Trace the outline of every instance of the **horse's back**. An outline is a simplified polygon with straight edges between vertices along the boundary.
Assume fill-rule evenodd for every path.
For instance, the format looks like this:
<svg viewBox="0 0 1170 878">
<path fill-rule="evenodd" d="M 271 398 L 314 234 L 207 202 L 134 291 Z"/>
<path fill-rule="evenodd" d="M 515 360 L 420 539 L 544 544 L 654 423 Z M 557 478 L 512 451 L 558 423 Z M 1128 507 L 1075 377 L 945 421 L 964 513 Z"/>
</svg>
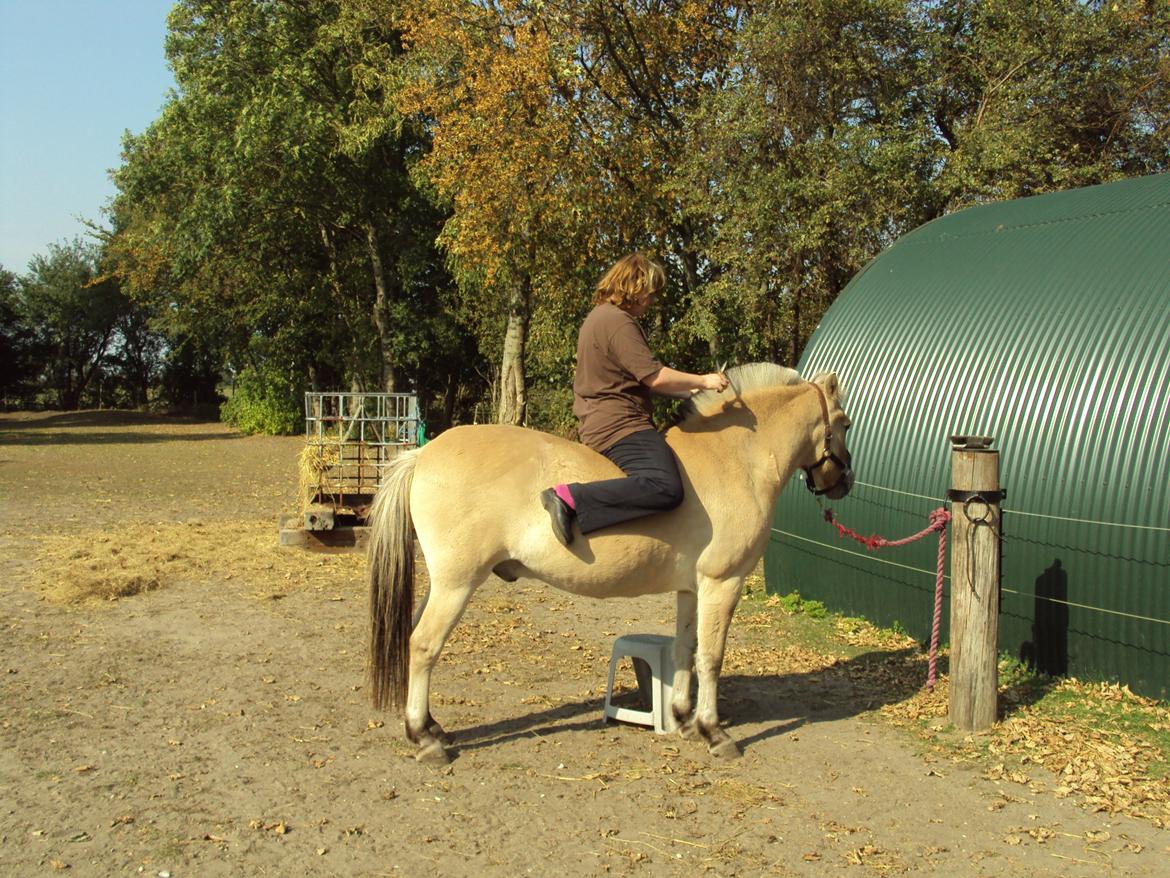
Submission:
<svg viewBox="0 0 1170 878">
<path fill-rule="evenodd" d="M 583 482 L 621 476 L 621 470 L 601 455 L 580 444 L 537 431 L 504 425 L 477 425 L 449 429 L 421 450 L 410 497 L 416 531 L 428 563 L 448 564 L 461 569 L 491 569 L 504 562 L 520 576 L 530 576 L 576 593 L 606 596 L 678 589 L 677 529 L 682 519 L 669 512 L 577 539 L 567 549 L 557 542 L 538 495 L 546 488 L 561 482 Z"/>
<path fill-rule="evenodd" d="M 459 426 L 446 431 L 422 448 L 415 477 L 461 483 L 491 481 L 496 493 L 515 487 L 528 492 L 535 483 L 542 488 L 563 481 L 587 481 L 619 475 L 617 468 L 604 457 L 579 443 L 546 433 L 517 426 L 488 424 Z"/>
<path fill-rule="evenodd" d="M 441 531 L 445 537 L 462 541 L 480 540 L 515 547 L 535 520 L 543 517 L 549 538 L 552 532 L 539 501 L 540 492 L 554 484 L 620 476 L 620 470 L 602 456 L 581 445 L 550 434 L 508 425 L 471 425 L 449 429 L 423 448 L 416 465 L 411 497 L 412 513 L 421 539 L 426 531 Z"/>
</svg>

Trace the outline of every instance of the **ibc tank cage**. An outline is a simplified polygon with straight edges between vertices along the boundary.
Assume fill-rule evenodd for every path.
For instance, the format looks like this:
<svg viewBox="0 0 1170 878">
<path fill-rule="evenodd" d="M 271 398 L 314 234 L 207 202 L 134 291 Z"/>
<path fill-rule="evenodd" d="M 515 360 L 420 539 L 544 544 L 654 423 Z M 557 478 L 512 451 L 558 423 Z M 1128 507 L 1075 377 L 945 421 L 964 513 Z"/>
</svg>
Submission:
<svg viewBox="0 0 1170 878">
<path fill-rule="evenodd" d="M 300 467 L 303 506 L 325 505 L 344 515 L 349 513 L 362 521 L 382 480 L 385 468 L 401 450 L 418 446 L 422 430 L 417 395 L 412 393 L 306 392 L 305 397 L 306 440 Z"/>
<path fill-rule="evenodd" d="M 950 488 L 950 434 L 993 435 L 1001 452 L 1001 484 L 1005 487 L 999 649 L 1047 673 L 1121 682 L 1142 694 L 1166 700 L 1170 683 L 1170 173 L 965 209 L 904 235 L 860 272 L 827 311 L 805 350 L 798 368 L 806 377 L 822 370 L 838 372 L 845 389 L 857 483 L 850 496 L 832 505 L 839 519 L 855 530 L 895 538 L 919 531 Z M 897 622 L 921 641 L 929 637 L 937 545 L 931 539 L 877 555 L 839 541 L 801 485 L 792 484 L 781 496 L 766 557 L 767 587 L 774 592 L 798 591 L 848 615 L 861 615 L 887 627 Z"/>
</svg>

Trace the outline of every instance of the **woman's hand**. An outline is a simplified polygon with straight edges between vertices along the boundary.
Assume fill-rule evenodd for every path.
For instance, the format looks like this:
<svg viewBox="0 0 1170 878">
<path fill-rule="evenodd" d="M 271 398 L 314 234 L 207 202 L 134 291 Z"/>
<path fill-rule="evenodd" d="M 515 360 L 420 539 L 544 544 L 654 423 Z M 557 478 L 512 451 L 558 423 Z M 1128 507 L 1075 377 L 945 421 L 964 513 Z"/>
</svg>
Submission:
<svg viewBox="0 0 1170 878">
<path fill-rule="evenodd" d="M 707 374 L 702 376 L 702 389 L 715 391 L 720 393 L 729 386 L 729 382 L 725 375 L 721 372 Z"/>
</svg>

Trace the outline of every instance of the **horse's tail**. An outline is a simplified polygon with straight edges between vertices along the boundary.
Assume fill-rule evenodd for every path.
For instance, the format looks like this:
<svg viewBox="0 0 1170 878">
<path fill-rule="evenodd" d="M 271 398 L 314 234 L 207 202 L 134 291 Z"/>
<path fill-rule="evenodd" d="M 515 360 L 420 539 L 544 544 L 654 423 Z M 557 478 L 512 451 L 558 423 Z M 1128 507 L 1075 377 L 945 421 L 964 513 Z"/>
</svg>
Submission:
<svg viewBox="0 0 1170 878">
<path fill-rule="evenodd" d="M 383 483 L 374 500 L 369 518 L 370 533 L 367 556 L 370 586 L 370 610 L 371 622 L 368 665 L 372 704 L 379 710 L 389 706 L 399 711 L 405 704 L 409 666 L 409 643 L 412 627 L 414 596 L 414 571 L 413 530 L 410 509 L 410 492 L 419 448 L 399 455 L 387 469 Z"/>
</svg>

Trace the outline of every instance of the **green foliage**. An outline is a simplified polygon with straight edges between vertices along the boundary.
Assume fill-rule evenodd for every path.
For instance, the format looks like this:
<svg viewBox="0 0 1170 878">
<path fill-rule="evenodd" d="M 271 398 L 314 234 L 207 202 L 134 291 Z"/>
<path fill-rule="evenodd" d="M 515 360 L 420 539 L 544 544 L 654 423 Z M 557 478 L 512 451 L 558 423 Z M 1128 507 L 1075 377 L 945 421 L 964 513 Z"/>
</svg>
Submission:
<svg viewBox="0 0 1170 878">
<path fill-rule="evenodd" d="M 794 591 L 788 594 L 779 597 L 779 606 L 787 613 L 794 615 L 804 615 L 813 619 L 822 619 L 828 616 L 829 612 L 822 602 L 814 600 L 804 600 L 798 592 Z"/>
<path fill-rule="evenodd" d="M 194 339 L 199 347 L 237 365 L 257 358 L 253 339 L 265 339 L 273 368 L 293 367 L 304 383 L 323 388 L 418 389 L 423 396 L 464 380 L 464 346 L 441 307 L 451 283 L 434 244 L 444 215 L 426 192 L 413 185 L 410 169 L 427 148 L 422 126 L 399 115 L 390 101 L 402 48 L 393 10 L 384 5 L 315 0 L 292 4 L 260 4 L 247 0 L 182 0 L 171 12 L 166 49 L 178 86 L 159 118 L 143 133 L 126 139 L 123 166 L 117 170 L 111 248 L 116 272 L 136 299 L 151 303 L 170 338 Z"/>
<path fill-rule="evenodd" d="M 264 3 L 247 0 L 180 0 L 171 12 L 166 48 L 177 88 L 148 130 L 126 139 L 101 278 L 113 278 L 141 311 L 116 325 L 104 355 L 76 356 L 66 381 L 60 346 L 34 381 L 20 381 L 18 361 L 52 338 L 46 311 L 1 309 L 6 398 L 39 382 L 73 405 L 92 398 L 94 380 L 130 405 L 148 398 L 207 398 L 221 364 L 291 373 L 305 386 L 416 389 L 432 423 L 440 426 L 489 409 L 556 432 L 570 431 L 569 396 L 577 329 L 599 274 L 619 255 L 642 248 L 665 262 L 670 281 L 647 330 L 663 361 L 691 372 L 760 359 L 794 364 L 823 313 L 859 269 L 905 230 L 967 205 L 1170 169 L 1170 3 L 1027 0 L 945 4 L 930 0 L 784 0 L 755 6 L 698 0 L 588 2 L 340 0 Z M 101 312 L 96 286 L 86 287 L 91 317 Z"/>
<path fill-rule="evenodd" d="M 69 410 L 78 408 L 96 376 L 101 375 L 102 366 L 115 341 L 119 326 L 128 319 L 133 309 L 116 281 L 102 274 L 99 267 L 100 253 L 96 246 L 75 240 L 66 244 L 50 245 L 47 254 L 35 256 L 30 263 L 29 273 L 21 279 L 18 309 L 27 326 L 33 329 L 41 356 L 40 364 L 42 386 L 53 393 L 57 406 Z"/>
<path fill-rule="evenodd" d="M 37 390 L 36 377 L 41 356 L 35 328 L 29 324 L 24 311 L 19 282 L 16 275 L 0 267 L 0 407 L 27 407 L 35 398 Z"/>
<path fill-rule="evenodd" d="M 303 429 L 303 396 L 299 389 L 287 376 L 268 366 L 245 368 L 237 378 L 233 394 L 220 406 L 220 417 L 226 423 L 248 434 L 288 435 Z"/>
</svg>

